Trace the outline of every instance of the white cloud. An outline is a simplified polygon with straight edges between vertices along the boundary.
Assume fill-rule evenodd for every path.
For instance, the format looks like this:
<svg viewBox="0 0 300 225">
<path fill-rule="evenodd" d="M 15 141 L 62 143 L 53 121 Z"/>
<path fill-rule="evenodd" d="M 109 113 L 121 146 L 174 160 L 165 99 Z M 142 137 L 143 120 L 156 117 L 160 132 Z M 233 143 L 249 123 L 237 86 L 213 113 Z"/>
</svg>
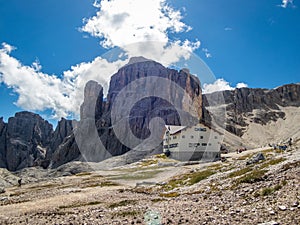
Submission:
<svg viewBox="0 0 300 225">
<path fill-rule="evenodd" d="M 16 49 L 16 48 L 4 42 L 2 44 L 2 51 L 9 54 L 10 52 Z"/>
<path fill-rule="evenodd" d="M 225 27 L 224 30 L 227 31 L 232 31 L 234 29 L 230 27 Z"/>
<path fill-rule="evenodd" d="M 100 43 L 103 47 L 110 48 L 116 46 L 123 50 L 128 58 L 134 56 L 143 56 L 160 62 L 165 65 L 169 65 L 178 61 L 183 58 L 188 59 L 193 51 L 201 46 L 199 41 L 179 40 L 171 36 L 177 33 L 190 31 L 191 27 L 182 22 L 183 17 L 180 11 L 174 9 L 163 0 L 96 0 L 93 5 L 99 9 L 96 15 L 91 18 L 84 20 L 84 25 L 80 30 L 100 39 Z M 92 80 L 99 81 L 104 87 L 104 92 L 107 93 L 110 78 L 119 68 L 127 63 L 128 59 L 125 60 L 117 59 L 113 62 L 109 62 L 105 59 L 100 57 L 95 58 L 92 62 L 85 62 L 71 67 L 71 69 L 63 72 L 61 76 L 45 74 L 41 72 L 42 67 L 37 59 L 31 66 L 23 65 L 20 61 L 10 55 L 11 51 L 16 48 L 4 42 L 0 51 L 0 82 L 4 83 L 18 94 L 18 99 L 15 104 L 26 110 L 41 111 L 49 109 L 53 111 L 53 118 L 67 117 L 71 114 L 78 117 L 80 104 L 82 103 L 84 87 L 87 81 Z"/>
<path fill-rule="evenodd" d="M 249 86 L 247 84 L 243 83 L 238 83 L 236 86 L 236 88 L 246 88 Z"/>
<path fill-rule="evenodd" d="M 293 7 L 294 7 L 293 0 L 282 0 L 282 4 L 280 5 L 279 6 L 283 8 L 287 8 L 289 4 L 290 5 Z"/>
<path fill-rule="evenodd" d="M 81 30 L 101 39 L 100 44 L 104 47 L 109 48 L 117 46 L 123 49 L 129 57 L 143 55 L 143 56 L 160 62 L 166 65 L 176 62 L 181 58 L 185 58 L 189 57 L 191 52 L 200 46 L 200 41 L 192 42 L 188 40 L 178 41 L 171 41 L 169 36 L 174 33 L 187 32 L 192 28 L 182 22 L 182 16 L 180 11 L 174 9 L 167 4 L 165 0 L 104 0 L 96 1 L 93 5 L 100 9 L 95 16 L 85 20 L 85 24 Z"/>
<path fill-rule="evenodd" d="M 222 77 L 221 79 L 217 79 L 214 83 L 210 84 L 206 84 L 206 82 L 203 86 L 203 93 L 206 94 L 215 92 L 219 91 L 230 90 L 234 90 L 236 88 L 243 88 L 248 87 L 248 85 L 244 83 L 239 83 L 234 87 L 230 86 L 229 82 L 225 81 Z"/>
<path fill-rule="evenodd" d="M 22 65 L 19 61 L 8 54 L 13 47 L 7 44 L 3 44 L 3 48 L 0 51 L 0 82 L 4 82 L 8 87 L 12 88 L 14 92 L 18 94 L 18 99 L 15 104 L 26 110 L 37 110 L 42 111 L 48 109 L 53 110 L 53 118 L 67 117 L 71 114 L 79 115 L 79 107 L 82 102 L 85 83 L 90 80 L 96 80 L 104 86 L 104 91 L 107 91 L 107 84 L 110 77 L 119 68 L 127 62 L 118 60 L 117 62 L 111 63 L 106 60 L 99 57 L 88 63 L 82 63 L 73 67 L 69 70 L 64 72 L 62 80 L 55 75 L 50 75 L 40 72 L 41 67 L 37 61 L 30 66 Z"/>
<path fill-rule="evenodd" d="M 206 48 L 202 48 L 202 50 L 204 53 L 206 57 L 207 58 L 211 58 L 212 56 L 208 49 Z"/>
</svg>

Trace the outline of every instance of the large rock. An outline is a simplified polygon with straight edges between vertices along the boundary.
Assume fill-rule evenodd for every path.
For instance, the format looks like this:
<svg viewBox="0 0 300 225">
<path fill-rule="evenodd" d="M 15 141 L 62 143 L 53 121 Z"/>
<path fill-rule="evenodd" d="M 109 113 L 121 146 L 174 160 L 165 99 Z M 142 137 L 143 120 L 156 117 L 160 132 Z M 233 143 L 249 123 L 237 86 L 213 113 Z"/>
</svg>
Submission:
<svg viewBox="0 0 300 225">
<path fill-rule="evenodd" d="M 43 119 L 38 115 L 33 113 L 27 112 L 19 112 L 21 113 L 16 113 L 14 117 L 9 118 L 7 126 L 6 137 L 6 162 L 8 170 L 13 171 L 27 167 L 38 165 L 40 165 L 41 161 L 46 158 L 45 157 L 49 147 L 53 131 L 52 125 Z"/>
</svg>

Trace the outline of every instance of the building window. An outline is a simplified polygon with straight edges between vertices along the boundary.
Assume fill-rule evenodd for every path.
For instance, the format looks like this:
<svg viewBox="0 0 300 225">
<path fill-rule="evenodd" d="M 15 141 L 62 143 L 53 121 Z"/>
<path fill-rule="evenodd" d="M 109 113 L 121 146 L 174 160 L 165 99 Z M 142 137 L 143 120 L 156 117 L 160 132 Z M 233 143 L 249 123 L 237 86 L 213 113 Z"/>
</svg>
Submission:
<svg viewBox="0 0 300 225">
<path fill-rule="evenodd" d="M 207 146 L 207 143 L 202 143 L 202 146 Z"/>
<path fill-rule="evenodd" d="M 182 135 L 182 138 L 185 138 L 185 135 Z"/>
<path fill-rule="evenodd" d="M 195 128 L 195 131 L 199 131 L 206 132 L 208 130 L 205 128 Z"/>
<path fill-rule="evenodd" d="M 191 139 L 194 139 L 194 136 L 192 134 Z"/>
<path fill-rule="evenodd" d="M 218 137 L 216 136 L 213 138 L 218 139 Z"/>
<path fill-rule="evenodd" d="M 170 144 L 169 147 L 170 148 L 174 148 L 178 147 L 178 143 L 174 144 Z"/>
<path fill-rule="evenodd" d="M 207 145 L 212 146 L 212 144 L 210 143 Z"/>
<path fill-rule="evenodd" d="M 205 137 L 201 136 L 200 135 L 200 139 L 203 139 Z"/>
<path fill-rule="evenodd" d="M 177 139 L 177 136 L 173 136 L 173 139 Z"/>
<path fill-rule="evenodd" d="M 189 143 L 189 147 L 193 147 L 193 143 Z"/>
</svg>

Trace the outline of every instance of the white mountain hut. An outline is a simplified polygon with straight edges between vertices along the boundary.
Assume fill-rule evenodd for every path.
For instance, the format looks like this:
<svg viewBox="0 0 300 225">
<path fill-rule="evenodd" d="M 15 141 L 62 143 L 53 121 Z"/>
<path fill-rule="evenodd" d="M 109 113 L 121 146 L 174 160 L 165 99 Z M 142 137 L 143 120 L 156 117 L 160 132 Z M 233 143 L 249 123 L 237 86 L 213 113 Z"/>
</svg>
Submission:
<svg viewBox="0 0 300 225">
<path fill-rule="evenodd" d="M 220 160 L 220 150 L 223 137 L 222 133 L 203 124 L 198 124 L 191 127 L 166 125 L 166 130 L 164 135 L 163 146 L 164 153 L 171 158 L 181 161 L 215 161 Z"/>
</svg>

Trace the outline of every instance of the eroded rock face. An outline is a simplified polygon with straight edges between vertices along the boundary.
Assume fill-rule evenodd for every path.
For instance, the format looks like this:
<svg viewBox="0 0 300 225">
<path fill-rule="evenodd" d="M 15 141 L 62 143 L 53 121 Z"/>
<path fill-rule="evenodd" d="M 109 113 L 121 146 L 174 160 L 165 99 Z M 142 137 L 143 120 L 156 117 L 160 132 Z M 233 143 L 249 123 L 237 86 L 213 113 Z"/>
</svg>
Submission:
<svg viewBox="0 0 300 225">
<path fill-rule="evenodd" d="M 101 85 L 94 81 L 88 81 L 86 85 L 84 91 L 84 101 L 80 108 L 80 119 L 83 120 L 90 118 L 97 120 L 101 118 L 102 114 L 103 94 L 103 88 Z"/>
<path fill-rule="evenodd" d="M 81 107 L 81 119 L 73 135 L 60 146 L 53 155 L 52 162 L 53 167 L 58 166 L 64 163 L 67 155 L 67 160 L 71 160 L 81 157 L 73 142 L 77 141 L 80 149 L 84 151 L 83 155 L 90 161 L 100 161 L 110 156 L 115 156 L 123 154 L 134 148 L 141 148 L 138 144 L 131 146 L 126 145 L 122 138 L 126 138 L 130 137 L 129 132 L 134 136 L 130 143 L 135 143 L 135 138 L 144 140 L 151 135 L 151 120 L 158 117 L 165 122 L 164 123 L 178 125 L 183 123 L 179 120 L 185 117 L 185 123 L 195 124 L 202 115 L 202 94 L 198 78 L 192 75 L 186 70 L 178 71 L 166 68 L 156 62 L 142 58 L 144 60 L 136 59 L 131 60 L 129 64 L 120 69 L 117 73 L 112 76 L 107 97 L 107 101 L 103 102 L 103 91 L 102 86 L 93 81 L 88 82 L 85 88 L 84 95 L 84 101 Z M 162 131 L 158 136 L 161 142 L 163 123 L 158 123 L 160 127 L 155 127 L 155 131 Z M 162 146 L 152 146 L 148 142 L 146 146 L 148 151 L 156 150 Z M 94 144 L 95 138 L 100 140 L 101 144 Z M 125 124 L 121 122 L 128 119 L 129 123 Z M 146 93 L 145 97 L 138 99 L 137 98 Z M 97 135 L 92 130 L 96 128 Z M 187 94 L 191 101 L 188 102 Z M 120 99 L 121 91 L 123 95 Z M 178 107 L 174 107 L 175 102 Z M 114 107 L 118 109 L 115 112 Z"/>
<path fill-rule="evenodd" d="M 6 168 L 6 138 L 7 124 L 3 122 L 3 117 L 1 117 L 0 120 L 0 168 Z"/>
<path fill-rule="evenodd" d="M 6 162 L 8 170 L 14 171 L 20 169 L 31 166 L 40 165 L 41 161 L 45 159 L 50 143 L 53 131 L 52 125 L 43 119 L 38 115 L 33 113 L 27 112 L 19 112 L 21 113 L 16 113 L 14 117 L 9 118 L 7 125 L 6 138 Z"/>
<path fill-rule="evenodd" d="M 243 88 L 230 91 L 226 91 L 204 95 L 204 107 L 219 106 L 225 103 L 226 107 L 226 117 L 225 126 L 228 131 L 239 136 L 243 135 L 248 125 L 248 121 L 264 125 L 271 121 L 276 121 L 280 118 L 285 118 L 285 112 L 280 111 L 280 107 L 286 107 L 291 106 L 300 107 L 300 84 L 289 84 L 271 90 L 265 89 L 259 89 Z M 220 98 L 221 94 L 223 98 Z"/>
</svg>

